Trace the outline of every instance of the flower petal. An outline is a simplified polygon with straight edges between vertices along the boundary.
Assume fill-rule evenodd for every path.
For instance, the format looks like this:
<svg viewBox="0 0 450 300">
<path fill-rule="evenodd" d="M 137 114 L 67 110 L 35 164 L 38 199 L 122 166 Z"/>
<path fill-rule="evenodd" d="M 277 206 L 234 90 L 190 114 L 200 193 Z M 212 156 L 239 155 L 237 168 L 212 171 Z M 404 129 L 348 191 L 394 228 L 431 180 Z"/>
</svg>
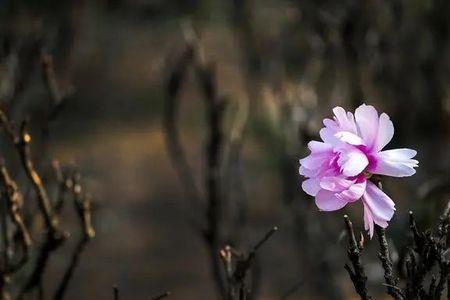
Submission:
<svg viewBox="0 0 450 300">
<path fill-rule="evenodd" d="M 318 168 L 331 159 L 330 154 L 323 152 L 325 153 L 312 153 L 306 157 L 302 159 L 299 160 L 300 164 L 306 168 L 313 170 Z"/>
<path fill-rule="evenodd" d="M 418 166 L 418 160 L 411 159 L 418 153 L 415 150 L 403 148 L 404 149 L 396 149 L 383 151 L 378 153 L 373 156 L 374 160 L 373 166 L 370 167 L 369 171 L 375 174 L 398 177 L 403 177 L 410 176 L 416 173 L 416 171 L 414 168 Z"/>
<path fill-rule="evenodd" d="M 370 210 L 363 200 L 364 214 L 364 228 L 369 231 L 369 235 L 371 239 L 373 237 L 374 229 L 374 223 L 372 214 Z"/>
<path fill-rule="evenodd" d="M 319 131 L 319 134 L 322 140 L 326 143 L 334 146 L 339 144 L 341 143 L 339 139 L 338 139 L 334 136 L 335 132 L 335 130 L 333 130 L 327 127 L 323 128 Z"/>
<path fill-rule="evenodd" d="M 308 143 L 308 147 L 311 152 L 318 153 L 327 152 L 332 151 L 333 147 L 332 145 L 317 141 L 311 141 Z"/>
<path fill-rule="evenodd" d="M 318 208 L 323 211 L 333 211 L 338 210 L 344 207 L 344 206 L 349 202 L 339 196 L 338 198 L 336 193 L 321 189 L 317 194 L 315 198 L 315 202 Z"/>
<path fill-rule="evenodd" d="M 339 177 L 324 177 L 320 179 L 320 187 L 325 190 L 336 193 L 336 197 L 346 200 L 348 202 L 353 202 L 359 200 L 363 195 L 365 190 L 366 184 L 366 180 L 364 176 L 359 177 L 361 178 L 350 180 L 343 177 Z"/>
<path fill-rule="evenodd" d="M 334 192 L 341 192 L 344 190 L 348 189 L 355 181 L 356 180 L 350 180 L 343 177 L 338 177 L 332 176 L 334 177 L 329 176 L 331 177 L 324 177 L 320 179 L 320 187 L 323 189 Z"/>
<path fill-rule="evenodd" d="M 386 228 L 388 224 L 387 222 L 391 220 L 395 211 L 395 205 L 393 201 L 381 190 L 372 182 L 368 181 L 367 183 L 365 192 L 363 196 L 364 208 L 365 210 L 368 209 L 368 212 L 365 211 L 365 221 L 372 219 L 374 223 L 381 227 Z M 370 224 L 365 224 L 365 226 L 370 228 Z"/>
<path fill-rule="evenodd" d="M 302 182 L 302 188 L 308 195 L 315 196 L 321 188 L 317 180 L 315 179 L 307 179 Z"/>
<path fill-rule="evenodd" d="M 377 136 L 379 121 L 378 114 L 376 110 L 373 106 L 363 104 L 355 110 L 355 117 L 357 126 L 359 130 L 359 134 L 364 141 L 367 147 L 371 149 L 374 143 Z"/>
<path fill-rule="evenodd" d="M 300 165 L 299 170 L 299 174 L 306 177 L 314 177 L 316 176 L 318 171 L 316 170 L 309 169 L 304 167 L 305 166 Z"/>
<path fill-rule="evenodd" d="M 352 177 L 357 175 L 361 173 L 367 166 L 369 162 L 366 156 L 363 152 L 358 149 L 353 147 L 353 148 L 341 152 L 338 163 L 341 168 L 343 175 Z"/>
<path fill-rule="evenodd" d="M 383 149 L 391 140 L 394 134 L 394 127 L 392 122 L 387 114 L 383 113 L 379 116 L 379 121 L 377 135 L 373 146 L 374 150 L 378 152 L 379 151 Z"/>
<path fill-rule="evenodd" d="M 358 146 L 359 145 L 363 145 L 366 143 L 360 137 L 355 134 L 352 133 L 347 131 L 340 131 L 336 133 L 335 132 L 334 136 L 341 141 L 349 144 L 352 145 Z"/>
<path fill-rule="evenodd" d="M 342 131 L 347 131 L 355 134 L 357 133 L 356 129 L 356 125 L 352 114 L 347 112 L 341 107 L 338 106 L 333 109 L 333 112 L 335 116 L 335 120 L 337 121 L 339 129 Z"/>
<path fill-rule="evenodd" d="M 341 192 L 340 196 L 348 200 L 348 202 L 353 202 L 359 200 L 363 195 L 366 189 L 367 180 L 362 175 L 362 179 L 353 184 L 347 189 Z"/>
</svg>

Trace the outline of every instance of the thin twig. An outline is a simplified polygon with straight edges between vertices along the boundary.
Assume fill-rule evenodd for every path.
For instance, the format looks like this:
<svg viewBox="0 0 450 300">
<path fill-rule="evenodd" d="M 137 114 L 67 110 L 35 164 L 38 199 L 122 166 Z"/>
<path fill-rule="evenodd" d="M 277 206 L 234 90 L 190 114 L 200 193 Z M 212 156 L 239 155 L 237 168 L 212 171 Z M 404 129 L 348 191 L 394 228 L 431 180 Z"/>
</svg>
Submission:
<svg viewBox="0 0 450 300">
<path fill-rule="evenodd" d="M 0 162 L 0 179 L 1 183 L 4 187 L 4 191 L 3 195 L 7 200 L 7 204 L 9 215 L 11 219 L 18 229 L 19 234 L 23 251 L 22 257 L 16 265 L 12 265 L 8 266 L 8 272 L 14 272 L 24 264 L 28 260 L 30 248 L 32 244 L 32 240 L 29 232 L 24 222 L 21 208 L 23 204 L 23 197 L 19 190 L 15 181 L 11 177 L 5 165 Z"/>
<path fill-rule="evenodd" d="M 170 296 L 171 294 L 171 292 L 169 291 L 167 291 L 162 294 L 151 299 L 154 300 L 159 300 Z"/>
<path fill-rule="evenodd" d="M 224 265 L 226 271 L 228 288 L 227 289 L 227 299 L 246 299 L 250 292 L 247 288 L 245 282 L 247 272 L 250 270 L 255 260 L 258 250 L 272 237 L 274 233 L 278 231 L 278 227 L 275 226 L 265 234 L 263 238 L 254 246 L 252 248 L 248 255 L 242 255 L 231 247 L 227 246 L 220 251 L 220 257 Z"/>
<path fill-rule="evenodd" d="M 80 179 L 80 175 L 76 173 L 73 180 L 74 184 L 73 186 L 74 204 L 82 229 L 82 235 L 75 248 L 72 255 L 71 261 L 63 276 L 55 293 L 53 299 L 56 300 L 60 300 L 64 298 L 68 286 L 79 263 L 79 261 L 84 250 L 89 241 L 95 236 L 95 231 L 91 222 L 91 200 L 90 195 L 84 194 L 81 184 L 79 183 Z"/>
<path fill-rule="evenodd" d="M 16 148 L 20 158 L 20 160 L 27 176 L 32 183 L 32 185 L 37 195 L 39 206 L 45 222 L 49 235 L 54 239 L 60 239 L 65 236 L 59 232 L 58 225 L 59 222 L 57 217 L 53 212 L 50 200 L 47 191 L 42 182 L 41 178 L 35 168 L 32 160 L 30 147 L 31 137 L 26 128 L 26 122 L 23 122 L 19 133 L 16 132 L 11 122 L 1 108 L 0 111 L 0 122 L 9 138 Z"/>
<path fill-rule="evenodd" d="M 404 299 L 404 297 L 397 285 L 398 283 L 398 278 L 394 274 L 393 268 L 393 264 L 390 257 L 389 249 L 385 232 L 385 229 L 375 224 L 375 229 L 379 243 L 380 247 L 379 258 L 382 264 L 384 271 L 384 275 L 385 281 L 387 288 L 388 294 L 392 296 L 394 299 L 399 300 Z"/>
<path fill-rule="evenodd" d="M 44 217 L 44 220 L 51 236 L 55 239 L 60 239 L 64 237 L 59 231 L 59 221 L 57 216 L 53 213 L 53 209 L 46 189 L 44 186 L 40 176 L 35 169 L 34 164 L 31 158 L 31 152 L 30 147 L 31 137 L 27 130 L 26 126 L 26 122 L 23 122 L 21 127 L 18 141 L 16 145 L 17 146 L 21 161 L 24 168 L 28 177 L 32 183 L 32 185 L 38 197 L 39 205 L 42 213 Z"/>
<path fill-rule="evenodd" d="M 114 285 L 113 288 L 113 299 L 115 300 L 119 300 L 119 289 L 117 285 Z"/>
<path fill-rule="evenodd" d="M 187 161 L 184 149 L 180 141 L 178 128 L 176 124 L 178 116 L 178 109 L 180 105 L 179 100 L 179 94 L 184 83 L 186 74 L 189 67 L 192 63 L 194 52 L 193 46 L 188 44 L 186 48 L 176 63 L 167 81 L 166 91 L 167 93 L 167 99 L 165 105 L 164 121 L 166 145 L 169 156 L 180 180 L 192 205 L 198 206 L 200 201 L 201 195 L 196 185 L 191 167 Z"/>
<path fill-rule="evenodd" d="M 89 240 L 83 235 L 78 242 L 73 252 L 72 257 L 70 263 L 65 272 L 59 284 L 53 297 L 54 300 L 59 300 L 63 299 L 66 293 L 67 289 L 75 271 L 75 270 L 79 263 L 82 254 Z"/>
<path fill-rule="evenodd" d="M 71 91 L 62 91 L 59 86 L 56 74 L 54 65 L 53 56 L 47 53 L 43 53 L 41 56 L 41 61 L 42 77 L 43 81 L 48 93 L 48 97 L 50 104 L 50 111 L 48 115 L 48 121 L 54 120 L 65 104 L 68 97 Z M 46 133 L 48 133 L 48 128 L 46 128 Z"/>
<path fill-rule="evenodd" d="M 221 264 L 218 255 L 220 248 L 221 239 L 222 203 L 222 195 L 220 190 L 221 184 L 220 167 L 223 144 L 222 120 L 224 108 L 218 93 L 214 66 L 201 62 L 197 64 L 196 72 L 206 107 L 206 115 L 209 132 L 208 133 L 208 140 L 206 146 L 206 166 L 205 185 L 207 192 L 207 200 L 206 215 L 207 227 L 204 231 L 204 236 L 209 248 L 211 263 L 216 284 L 224 299 L 227 297 L 226 287 L 221 272 Z"/>
<path fill-rule="evenodd" d="M 304 284 L 304 279 L 301 279 L 285 292 L 283 294 L 280 299 L 281 300 L 287 300 L 299 290 Z"/>
<path fill-rule="evenodd" d="M 360 296 L 362 300 L 369 300 L 373 298 L 368 294 L 366 285 L 367 283 L 367 278 L 360 256 L 363 249 L 363 240 L 357 242 L 354 231 L 352 223 L 347 215 L 344 215 L 344 219 L 348 236 L 349 246 L 347 253 L 348 257 L 352 263 L 353 269 L 346 263 L 345 267 L 352 281 L 356 291 Z"/>
</svg>

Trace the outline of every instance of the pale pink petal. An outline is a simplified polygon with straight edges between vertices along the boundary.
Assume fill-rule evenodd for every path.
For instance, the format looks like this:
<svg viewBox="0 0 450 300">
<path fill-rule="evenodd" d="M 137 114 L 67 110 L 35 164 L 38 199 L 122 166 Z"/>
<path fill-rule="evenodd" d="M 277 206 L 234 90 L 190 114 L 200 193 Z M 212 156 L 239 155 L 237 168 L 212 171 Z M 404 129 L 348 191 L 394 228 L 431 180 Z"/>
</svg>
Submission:
<svg viewBox="0 0 450 300">
<path fill-rule="evenodd" d="M 353 202 L 361 198 L 365 190 L 366 184 L 366 180 L 364 176 L 360 178 L 351 180 L 343 177 L 334 176 L 336 177 L 324 177 L 319 180 L 320 187 L 325 190 L 330 191 L 336 193 L 336 197 L 344 199 L 348 202 Z"/>
<path fill-rule="evenodd" d="M 333 146 L 338 145 L 341 143 L 334 135 L 335 134 L 335 130 L 333 130 L 327 127 L 320 129 L 319 134 L 320 136 L 323 141 L 324 142 Z"/>
<path fill-rule="evenodd" d="M 390 176 L 399 177 L 403 177 L 410 176 L 416 173 L 416 171 L 414 168 L 418 166 L 418 160 L 411 159 L 418 153 L 414 150 L 410 149 L 395 149 L 383 151 L 373 155 L 374 162 L 371 166 L 369 170 L 371 173 Z"/>
<path fill-rule="evenodd" d="M 387 222 L 391 220 L 395 211 L 395 205 L 393 201 L 380 189 L 372 182 L 368 181 L 367 183 L 365 192 L 362 198 L 365 206 L 368 210 L 367 214 L 373 222 L 381 227 L 386 228 L 388 224 Z"/>
<path fill-rule="evenodd" d="M 367 180 L 363 177 L 362 180 L 359 180 L 355 183 L 350 186 L 345 190 L 340 193 L 340 194 L 343 198 L 347 199 L 348 202 L 353 202 L 359 200 L 363 195 L 366 189 Z"/>
<path fill-rule="evenodd" d="M 334 131 L 337 131 L 339 129 L 338 126 L 337 122 L 336 121 L 331 119 L 325 118 L 323 121 L 324 126 Z"/>
<path fill-rule="evenodd" d="M 341 153 L 339 158 L 338 163 L 341 168 L 343 175 L 352 177 L 360 174 L 367 166 L 369 162 L 366 156 L 363 152 L 356 148 L 353 148 L 348 150 Z"/>
<path fill-rule="evenodd" d="M 315 179 L 307 179 L 302 182 L 302 189 L 308 194 L 312 196 L 316 196 L 316 195 L 320 189 L 320 186 L 317 180 Z"/>
<path fill-rule="evenodd" d="M 331 151 L 330 153 L 325 152 L 317 153 L 314 152 L 299 161 L 301 165 L 309 169 L 316 169 L 318 168 L 332 159 L 332 155 Z"/>
<path fill-rule="evenodd" d="M 315 198 L 315 202 L 318 208 L 323 211 L 333 211 L 338 210 L 344 207 L 344 206 L 349 202 L 339 196 L 338 198 L 336 193 L 321 189 L 317 194 Z"/>
<path fill-rule="evenodd" d="M 332 177 L 330 176 L 326 177 L 324 177 L 320 179 L 320 187 L 323 189 L 334 192 L 341 192 L 344 190 L 348 189 L 355 181 L 356 180 L 350 180 L 343 177 L 339 177 L 335 176 Z"/>
<path fill-rule="evenodd" d="M 306 177 L 314 177 L 316 176 L 318 171 L 315 168 L 314 170 L 303 167 L 305 166 L 300 165 L 299 170 L 299 174 Z"/>
<path fill-rule="evenodd" d="M 311 152 L 316 153 L 329 152 L 333 150 L 333 146 L 332 145 L 317 141 L 311 141 L 308 143 L 308 147 Z"/>
<path fill-rule="evenodd" d="M 336 133 L 335 134 L 334 136 L 341 141 L 349 144 L 352 145 L 358 146 L 359 145 L 363 145 L 365 144 L 363 140 L 358 136 L 357 135 L 347 131 L 340 131 Z"/>
<path fill-rule="evenodd" d="M 374 143 L 377 136 L 379 120 L 377 110 L 372 106 L 363 104 L 357 108 L 355 112 L 355 116 L 356 122 L 361 138 L 365 141 L 365 145 L 370 149 L 371 149 Z"/>
<path fill-rule="evenodd" d="M 364 214 L 364 228 L 369 231 L 369 235 L 371 239 L 373 237 L 374 229 L 374 223 L 372 215 L 370 210 L 363 200 Z"/>
<path fill-rule="evenodd" d="M 379 118 L 378 130 L 376 138 L 374 143 L 373 148 L 375 151 L 379 151 L 383 149 L 391 140 L 393 138 L 394 132 L 394 127 L 392 122 L 387 114 L 383 113 L 382 113 Z"/>
<path fill-rule="evenodd" d="M 347 113 L 343 108 L 338 106 L 333 109 L 333 112 L 335 116 L 335 118 L 338 124 L 340 131 L 347 131 L 355 134 L 357 133 L 356 129 L 356 125 L 352 115 Z"/>
</svg>

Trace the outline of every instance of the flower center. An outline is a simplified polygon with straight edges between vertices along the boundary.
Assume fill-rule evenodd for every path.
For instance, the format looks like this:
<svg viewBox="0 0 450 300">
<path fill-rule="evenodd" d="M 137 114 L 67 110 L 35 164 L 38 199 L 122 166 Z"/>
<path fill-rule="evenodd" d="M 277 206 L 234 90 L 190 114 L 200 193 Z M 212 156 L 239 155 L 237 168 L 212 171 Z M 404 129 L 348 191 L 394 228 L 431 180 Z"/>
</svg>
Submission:
<svg viewBox="0 0 450 300">
<path fill-rule="evenodd" d="M 372 176 L 372 174 L 371 173 L 367 171 L 363 171 L 364 176 L 366 179 L 370 179 Z"/>
</svg>

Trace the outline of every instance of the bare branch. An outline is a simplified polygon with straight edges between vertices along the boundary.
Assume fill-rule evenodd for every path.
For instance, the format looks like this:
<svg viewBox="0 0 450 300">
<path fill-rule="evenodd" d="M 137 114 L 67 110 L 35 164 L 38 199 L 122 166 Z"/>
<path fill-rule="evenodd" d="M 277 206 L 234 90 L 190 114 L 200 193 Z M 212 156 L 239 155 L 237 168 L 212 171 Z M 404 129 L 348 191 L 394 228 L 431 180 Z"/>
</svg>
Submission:
<svg viewBox="0 0 450 300">
<path fill-rule="evenodd" d="M 23 204 L 23 197 L 19 190 L 15 181 L 11 178 L 7 169 L 4 164 L 0 163 L 0 177 L 1 183 L 4 187 L 3 197 L 7 200 L 7 205 L 10 217 L 18 229 L 19 234 L 23 251 L 23 255 L 15 267 L 11 265 L 8 268 L 8 272 L 14 272 L 14 270 L 20 268 L 27 260 L 29 256 L 29 251 L 32 244 L 32 240 L 29 232 L 24 222 L 21 208 Z"/>
<path fill-rule="evenodd" d="M 42 182 L 41 178 L 35 168 L 32 160 L 30 147 L 31 137 L 26 128 L 26 122 L 23 122 L 19 133 L 15 131 L 13 126 L 4 112 L 0 108 L 0 121 L 7 135 L 16 148 L 20 158 L 23 167 L 27 176 L 32 183 L 32 185 L 38 197 L 38 201 L 41 212 L 44 218 L 45 223 L 50 235 L 55 239 L 61 239 L 65 236 L 59 233 L 58 224 L 59 222 L 57 217 L 53 212 L 50 200 L 47 191 Z"/>
<path fill-rule="evenodd" d="M 364 300 L 369 300 L 373 298 L 368 294 L 366 285 L 367 283 L 367 278 L 360 256 L 363 249 L 363 239 L 358 243 L 356 239 L 352 223 L 347 215 L 344 215 L 344 221 L 345 221 L 348 238 L 349 246 L 347 253 L 348 257 L 352 263 L 353 269 L 348 265 L 346 263 L 345 267 L 352 281 L 356 291 L 360 296 Z"/>
<path fill-rule="evenodd" d="M 285 292 L 283 294 L 280 299 L 281 300 L 286 300 L 288 299 L 298 291 L 304 284 L 304 279 L 301 279 L 294 285 Z"/>
<path fill-rule="evenodd" d="M 398 278 L 394 275 L 393 266 L 390 256 L 388 245 L 385 232 L 385 229 L 375 224 L 375 229 L 380 246 L 379 258 L 382 264 L 384 271 L 384 276 L 388 292 L 393 298 L 399 300 L 404 299 L 404 297 L 397 285 L 398 283 Z"/>
<path fill-rule="evenodd" d="M 114 295 L 113 299 L 115 300 L 119 300 L 119 289 L 117 285 L 114 285 L 113 288 L 113 295 Z"/>
<path fill-rule="evenodd" d="M 169 291 L 165 292 L 162 294 L 151 299 L 154 300 L 159 300 L 170 296 L 172 294 L 170 293 L 172 292 Z"/>
</svg>

